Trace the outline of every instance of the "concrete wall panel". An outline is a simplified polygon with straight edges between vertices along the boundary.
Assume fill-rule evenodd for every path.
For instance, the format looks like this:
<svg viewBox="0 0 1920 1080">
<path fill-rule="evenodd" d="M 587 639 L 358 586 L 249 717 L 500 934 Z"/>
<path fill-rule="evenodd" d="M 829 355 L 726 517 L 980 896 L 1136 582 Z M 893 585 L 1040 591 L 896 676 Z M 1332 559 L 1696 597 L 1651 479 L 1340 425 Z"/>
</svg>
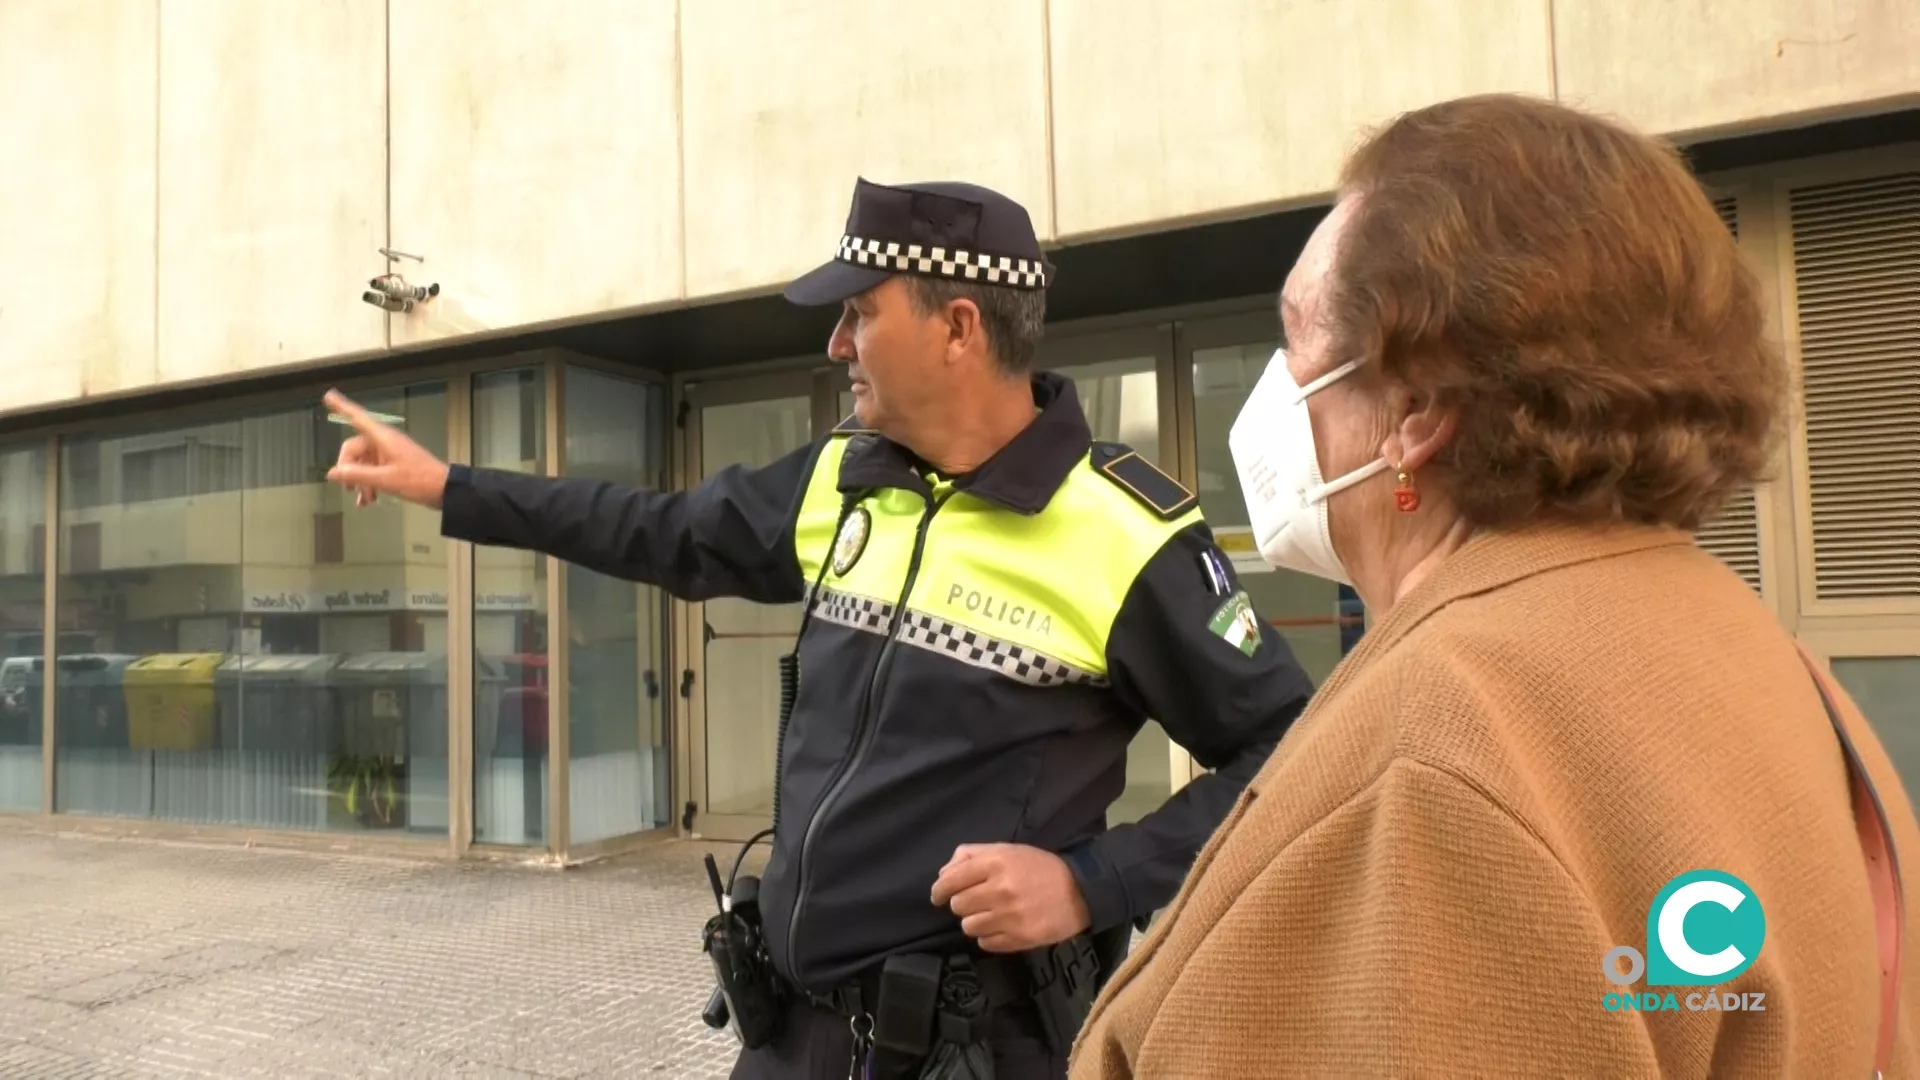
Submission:
<svg viewBox="0 0 1920 1080">
<path fill-rule="evenodd" d="M 1492 90 L 1553 93 L 1666 134 L 1769 128 L 1812 114 L 1920 104 L 1920 2 L 1897 0 L 1693 4 L 1584 0 L 958 0 L 576 0 L 563 20 L 534 17 L 520 0 L 0 0 L 0 114 L 0 412 L 623 309 L 768 291 L 832 254 L 854 180 L 974 179 L 1026 203 L 1043 235 L 1066 243 L 1325 199 L 1342 156 L 1366 127 L 1432 101 Z M 368 279 L 389 269 L 381 245 L 427 257 L 392 268 L 445 291 L 411 315 L 391 318 L 359 300 Z"/>
<path fill-rule="evenodd" d="M 1618 0 L 1557 0 L 1553 15 L 1561 99 L 1612 112 L 1649 131 L 1678 134 L 1746 125 L 1769 118 L 1902 97 L 1920 102 L 1920 3 L 1915 0 L 1743 0 L 1737 3 L 1636 3 L 1624 11 Z"/>
<path fill-rule="evenodd" d="M 412 284 L 440 283 L 442 296 L 393 321 L 395 344 L 679 299 L 683 295 L 678 152 L 676 6 L 674 0 L 573 0 L 560 18 L 533 18 L 523 0 L 392 0 L 393 247 L 427 260 L 394 266 Z"/>
<path fill-rule="evenodd" d="M 692 296 L 742 292 L 777 285 L 831 256 L 842 230 L 856 176 L 882 183 L 962 179 L 991 187 L 1025 204 L 1042 234 L 1049 233 L 1043 3 L 1038 0 L 840 0 L 702 0 L 682 5 L 683 105 L 687 203 L 687 285 Z"/>
<path fill-rule="evenodd" d="M 1191 0 L 1176 4 L 1153 0 L 1051 0 L 1055 180 L 1059 234 L 1064 238 L 1132 229 L 1173 219 L 1226 214 L 1304 201 L 1332 190 L 1339 162 L 1364 127 L 1426 104 L 1487 90 L 1550 93 L 1549 31 L 1546 0 Z"/>
<path fill-rule="evenodd" d="M 299 3 L 263 3 L 258 0 L 163 0 L 160 10 L 160 100 L 159 377 L 164 382 L 212 376 L 383 347 L 386 343 L 385 313 L 360 301 L 367 280 L 386 266 L 377 249 L 386 242 L 386 0 L 305 0 Z"/>
<path fill-rule="evenodd" d="M 156 0 L 102 4 L 76 0 L 36 0 L 30 3 L 0 3 L 0 322 L 0 412 L 96 394 L 152 384 L 155 378 L 155 131 Z"/>
</svg>

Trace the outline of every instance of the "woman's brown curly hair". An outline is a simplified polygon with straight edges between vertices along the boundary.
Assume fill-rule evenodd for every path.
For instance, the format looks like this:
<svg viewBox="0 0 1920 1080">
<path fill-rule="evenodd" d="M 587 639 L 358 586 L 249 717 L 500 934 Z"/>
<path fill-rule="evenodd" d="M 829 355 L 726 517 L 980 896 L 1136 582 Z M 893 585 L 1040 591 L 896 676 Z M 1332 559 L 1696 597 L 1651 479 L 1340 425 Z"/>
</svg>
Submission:
<svg viewBox="0 0 1920 1080">
<path fill-rule="evenodd" d="M 1327 303 L 1336 357 L 1368 359 L 1367 370 L 1456 412 L 1459 431 L 1438 460 L 1442 482 L 1465 518 L 1495 529 L 1541 518 L 1594 522 L 1619 520 L 1694 528 L 1766 468 L 1781 415 L 1788 375 L 1767 334 L 1758 284 L 1697 181 L 1671 147 L 1599 118 L 1553 103 L 1509 94 L 1464 98 L 1406 114 L 1373 135 L 1347 160 L 1340 193 L 1360 197 L 1336 252 Z"/>
</svg>

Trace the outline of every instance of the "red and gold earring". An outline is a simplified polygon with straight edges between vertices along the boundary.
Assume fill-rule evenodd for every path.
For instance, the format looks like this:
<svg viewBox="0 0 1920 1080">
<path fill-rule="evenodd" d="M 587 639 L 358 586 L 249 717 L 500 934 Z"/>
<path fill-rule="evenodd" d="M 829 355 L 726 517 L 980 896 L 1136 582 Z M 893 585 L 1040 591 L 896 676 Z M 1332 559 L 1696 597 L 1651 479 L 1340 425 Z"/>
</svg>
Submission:
<svg viewBox="0 0 1920 1080">
<path fill-rule="evenodd" d="M 1397 509 L 1401 512 L 1410 513 L 1416 511 L 1420 504 L 1420 495 L 1413 482 L 1411 474 L 1402 466 L 1396 466 L 1397 478 L 1394 496 Z"/>
</svg>

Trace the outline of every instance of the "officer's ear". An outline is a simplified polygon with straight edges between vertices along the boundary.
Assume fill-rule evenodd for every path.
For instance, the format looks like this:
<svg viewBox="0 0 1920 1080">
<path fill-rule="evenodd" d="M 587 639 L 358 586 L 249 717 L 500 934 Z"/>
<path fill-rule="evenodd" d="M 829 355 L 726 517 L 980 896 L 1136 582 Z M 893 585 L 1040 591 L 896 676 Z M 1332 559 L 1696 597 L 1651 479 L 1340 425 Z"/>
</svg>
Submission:
<svg viewBox="0 0 1920 1080">
<path fill-rule="evenodd" d="M 984 351 L 986 347 L 986 333 L 980 309 L 973 300 L 963 297 L 951 299 L 944 307 L 943 317 L 947 338 L 946 358 L 949 363 L 957 362 L 971 353 Z"/>
</svg>

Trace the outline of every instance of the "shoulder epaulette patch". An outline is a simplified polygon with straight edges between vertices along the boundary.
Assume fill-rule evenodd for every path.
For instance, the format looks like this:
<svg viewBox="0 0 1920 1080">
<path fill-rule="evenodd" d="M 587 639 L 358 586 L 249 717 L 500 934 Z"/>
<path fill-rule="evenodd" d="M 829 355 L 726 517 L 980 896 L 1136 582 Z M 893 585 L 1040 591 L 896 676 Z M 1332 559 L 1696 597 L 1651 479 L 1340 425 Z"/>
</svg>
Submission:
<svg viewBox="0 0 1920 1080">
<path fill-rule="evenodd" d="M 1190 511 L 1197 503 L 1197 496 L 1128 446 L 1117 443 L 1096 442 L 1092 447 L 1091 463 L 1095 471 L 1120 487 L 1162 519 L 1170 521 Z"/>
<path fill-rule="evenodd" d="M 848 436 L 866 434 L 872 434 L 873 430 L 862 423 L 856 414 L 847 417 L 834 427 L 832 433 L 836 436 Z"/>
</svg>

